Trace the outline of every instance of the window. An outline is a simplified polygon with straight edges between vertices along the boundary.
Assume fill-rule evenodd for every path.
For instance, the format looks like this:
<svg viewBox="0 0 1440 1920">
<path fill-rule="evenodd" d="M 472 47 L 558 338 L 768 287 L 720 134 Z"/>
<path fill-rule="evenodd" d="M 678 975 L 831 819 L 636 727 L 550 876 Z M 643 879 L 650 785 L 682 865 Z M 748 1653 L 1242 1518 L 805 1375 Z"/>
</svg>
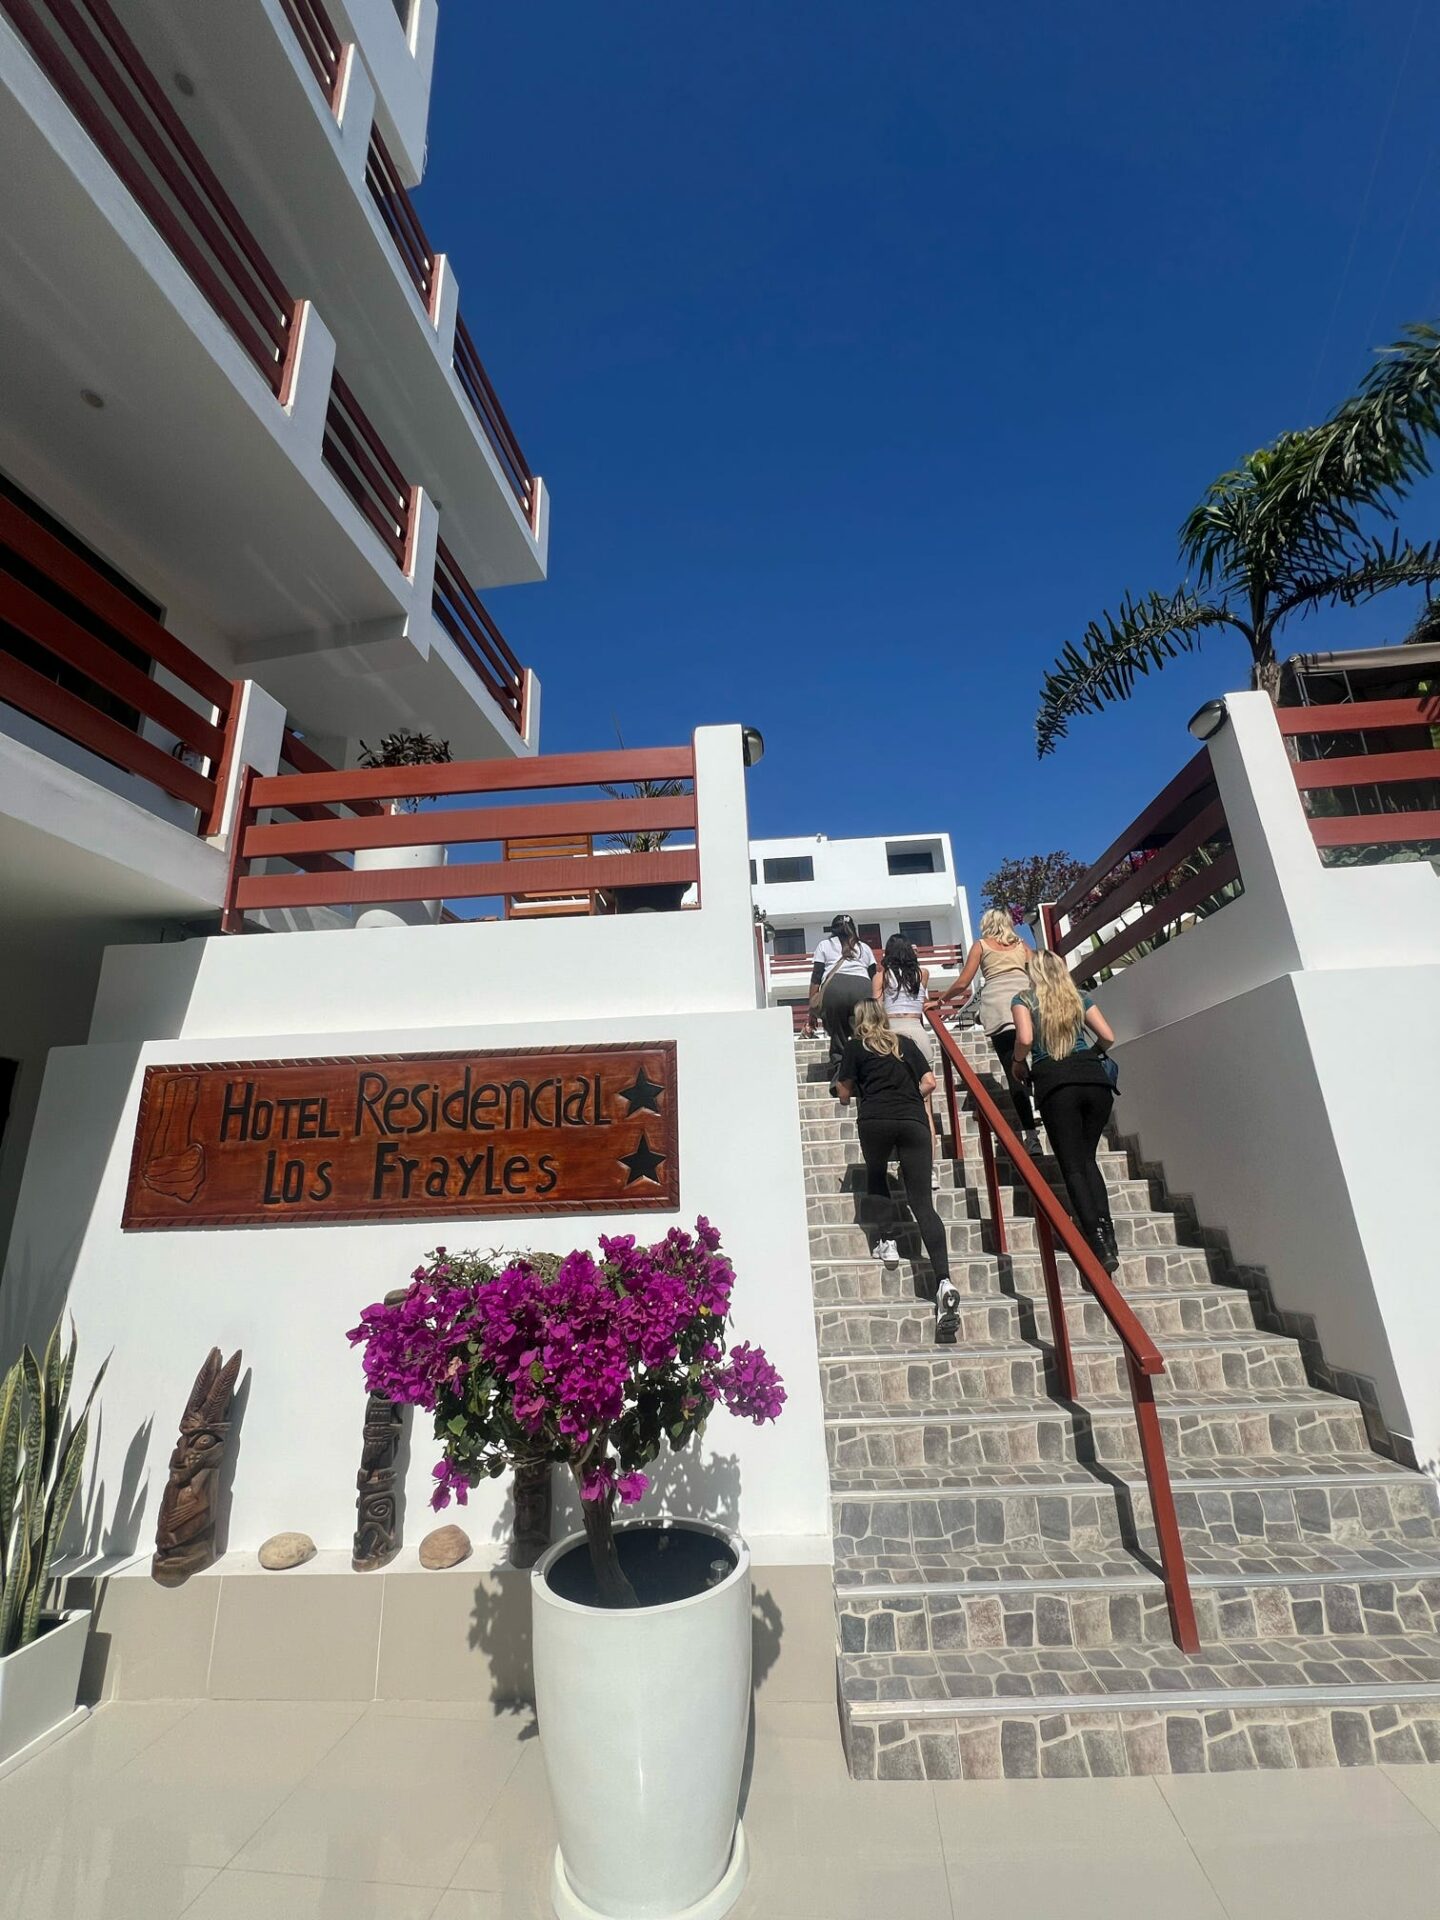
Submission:
<svg viewBox="0 0 1440 1920">
<path fill-rule="evenodd" d="M 749 862 L 749 875 L 752 886 L 757 882 L 757 868 L 755 860 L 751 859 Z"/>
<path fill-rule="evenodd" d="M 813 858 L 807 856 L 770 858 L 763 861 L 764 880 L 768 884 L 803 882 L 813 881 Z"/>
<path fill-rule="evenodd" d="M 878 953 L 883 948 L 883 938 L 879 923 L 860 923 L 856 928 L 861 941 L 870 947 L 873 951 Z"/>
<path fill-rule="evenodd" d="M 899 922 L 899 934 L 917 947 L 933 945 L 932 924 L 927 920 L 904 922 Z"/>
<path fill-rule="evenodd" d="M 808 951 L 804 928 L 794 929 L 776 929 L 774 936 L 774 956 L 804 956 Z"/>
<path fill-rule="evenodd" d="M 888 871 L 891 876 L 930 874 L 936 871 L 934 850 L 928 847 L 908 848 L 887 848 L 887 859 Z"/>
</svg>

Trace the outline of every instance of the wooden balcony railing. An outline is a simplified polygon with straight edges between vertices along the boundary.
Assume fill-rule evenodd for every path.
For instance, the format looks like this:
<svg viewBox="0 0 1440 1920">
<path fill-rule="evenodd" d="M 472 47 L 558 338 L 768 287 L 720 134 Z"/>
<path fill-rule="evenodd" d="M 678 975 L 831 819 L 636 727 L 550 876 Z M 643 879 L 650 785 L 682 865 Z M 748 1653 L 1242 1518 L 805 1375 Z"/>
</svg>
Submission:
<svg viewBox="0 0 1440 1920">
<path fill-rule="evenodd" d="M 1090 986 L 1104 972 L 1129 963 L 1226 904 L 1243 890 L 1238 863 L 1206 747 L 1202 749 L 1053 906 L 1044 908 L 1047 945 L 1066 958 L 1078 986 Z"/>
<path fill-rule="evenodd" d="M 930 968 L 955 969 L 963 964 L 964 948 L 957 945 L 919 945 L 915 950 L 921 965 Z M 814 962 L 809 954 L 769 954 L 768 959 L 768 970 L 772 977 L 778 975 L 810 975 Z M 881 957 L 877 948 L 877 960 Z"/>
<path fill-rule="evenodd" d="M 286 390 L 298 308 L 178 115 L 162 85 L 148 69 L 106 0 L 0 0 L 0 5 L 47 76 L 277 396 Z"/>
<path fill-rule="evenodd" d="M 523 738 L 525 730 L 526 673 L 443 540 L 437 546 L 433 609 L 436 617 L 461 651 L 476 674 Z"/>
<path fill-rule="evenodd" d="M 536 520 L 537 498 L 534 477 L 492 385 L 462 314 L 457 320 L 454 361 L 457 377 L 523 511 L 533 528 Z"/>
<path fill-rule="evenodd" d="M 333 111 L 337 108 L 344 69 L 344 45 L 320 0 L 281 0 L 282 8 L 329 107 Z"/>
<path fill-rule="evenodd" d="M 9 498 L 0 495 L 0 701 L 195 810 L 200 833 L 218 831 L 219 789 L 234 698 L 234 684 L 197 656 L 117 586 Z M 151 676 L 160 667 L 198 698 L 198 708 Z M 144 719 L 152 721 L 174 740 L 172 747 L 144 738 L 139 728 Z"/>
<path fill-rule="evenodd" d="M 1432 848 L 1440 851 L 1440 696 L 1440 692 L 1415 698 L 1276 709 L 1279 730 L 1292 745 L 1292 767 L 1313 838 L 1323 860 L 1334 850 L 1355 850 L 1362 861 L 1367 851 L 1380 860 L 1409 845 L 1428 858 Z"/>
<path fill-rule="evenodd" d="M 323 458 L 350 498 L 379 536 L 403 571 L 408 568 L 415 507 L 415 492 L 337 370 L 333 376 L 323 440 Z"/>
<path fill-rule="evenodd" d="M 366 183 L 398 254 L 428 313 L 432 313 L 436 286 L 434 253 L 399 172 L 377 127 L 372 127 L 366 164 Z"/>
</svg>

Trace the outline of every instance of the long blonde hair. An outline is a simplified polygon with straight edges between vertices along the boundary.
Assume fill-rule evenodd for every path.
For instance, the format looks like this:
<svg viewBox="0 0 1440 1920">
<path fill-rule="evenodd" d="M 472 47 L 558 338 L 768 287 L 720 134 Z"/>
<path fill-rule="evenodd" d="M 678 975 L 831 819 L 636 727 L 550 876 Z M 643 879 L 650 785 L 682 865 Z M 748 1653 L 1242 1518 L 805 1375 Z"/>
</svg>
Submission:
<svg viewBox="0 0 1440 1920">
<path fill-rule="evenodd" d="M 1085 1007 L 1062 957 L 1054 952 L 1041 950 L 1031 956 L 1029 969 L 1037 1008 L 1037 1025 L 1041 1042 L 1052 1059 L 1065 1059 L 1072 1053 L 1085 1021 Z"/>
<path fill-rule="evenodd" d="M 900 1039 L 891 1026 L 883 1006 L 874 1000 L 868 998 L 857 1003 L 852 1018 L 852 1028 L 855 1036 L 867 1050 L 899 1058 Z"/>
<path fill-rule="evenodd" d="M 1021 943 L 1009 914 L 999 909 L 992 908 L 983 914 L 979 929 L 979 937 L 996 945 L 1005 946 Z"/>
</svg>

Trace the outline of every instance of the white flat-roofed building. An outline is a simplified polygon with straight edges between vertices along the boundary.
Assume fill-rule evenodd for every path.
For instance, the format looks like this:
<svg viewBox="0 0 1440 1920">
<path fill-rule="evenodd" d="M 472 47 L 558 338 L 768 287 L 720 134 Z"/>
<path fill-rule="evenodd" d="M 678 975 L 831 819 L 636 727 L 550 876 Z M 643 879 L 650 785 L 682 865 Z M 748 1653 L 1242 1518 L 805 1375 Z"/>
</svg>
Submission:
<svg viewBox="0 0 1440 1920">
<path fill-rule="evenodd" d="M 944 832 L 838 839 L 817 835 L 751 841 L 751 882 L 755 904 L 764 915 L 768 993 L 771 1004 L 802 1002 L 807 998 L 813 951 L 837 913 L 851 913 L 861 934 L 879 955 L 886 939 L 899 932 L 914 942 L 936 985 L 953 980 L 972 937 L 966 891 L 957 883 L 950 836 Z"/>
</svg>

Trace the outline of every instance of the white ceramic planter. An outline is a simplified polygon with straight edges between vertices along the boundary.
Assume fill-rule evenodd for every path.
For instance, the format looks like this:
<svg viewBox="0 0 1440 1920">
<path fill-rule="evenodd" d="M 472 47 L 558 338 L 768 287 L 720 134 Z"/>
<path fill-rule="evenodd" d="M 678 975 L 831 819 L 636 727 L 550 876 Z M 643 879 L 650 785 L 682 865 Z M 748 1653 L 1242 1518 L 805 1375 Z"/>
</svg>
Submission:
<svg viewBox="0 0 1440 1920">
<path fill-rule="evenodd" d="M 90 1620 L 90 1610 L 69 1611 L 31 1643 L 0 1659 L 0 1767 L 74 1714 Z"/>
<path fill-rule="evenodd" d="M 437 900 L 418 900 L 369 905 L 358 910 L 354 923 L 355 927 L 367 930 L 435 924 L 439 920 L 441 901 Z M 447 848 L 444 844 L 427 844 L 407 847 L 357 849 L 354 855 L 355 871 L 436 867 L 445 865 Z"/>
<path fill-rule="evenodd" d="M 689 1599 L 651 1608 L 611 1610 L 583 1606 L 559 1597 L 546 1583 L 550 1566 L 585 1538 L 578 1533 L 548 1549 L 532 1572 L 533 1658 L 540 1734 L 559 1831 L 551 1898 L 559 1920 L 719 1920 L 739 1898 L 748 1864 L 738 1808 L 749 1721 L 752 1620 L 750 1557 L 740 1536 L 706 1522 L 679 1520 L 665 1524 L 713 1537 L 737 1554 L 737 1566 L 721 1583 Z"/>
</svg>

